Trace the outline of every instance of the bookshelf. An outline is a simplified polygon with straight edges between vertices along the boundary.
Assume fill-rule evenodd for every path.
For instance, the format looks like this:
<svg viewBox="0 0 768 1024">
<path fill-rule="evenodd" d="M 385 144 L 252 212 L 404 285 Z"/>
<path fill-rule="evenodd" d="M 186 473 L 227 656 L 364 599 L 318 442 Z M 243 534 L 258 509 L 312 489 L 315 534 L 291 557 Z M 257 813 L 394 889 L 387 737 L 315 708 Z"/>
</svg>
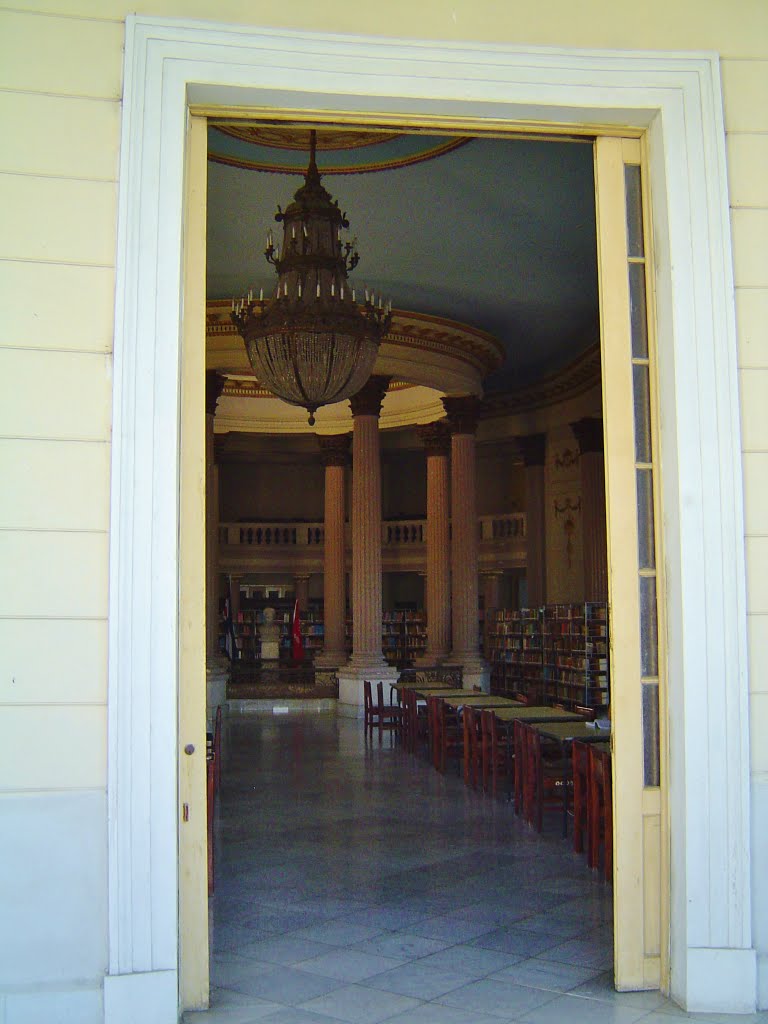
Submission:
<svg viewBox="0 0 768 1024">
<path fill-rule="evenodd" d="M 489 639 L 492 674 L 492 684 L 495 692 L 507 695 L 512 695 L 519 692 L 539 696 L 542 684 L 543 657 L 540 609 L 523 608 L 515 610 L 501 609 L 490 612 Z"/>
<path fill-rule="evenodd" d="M 539 609 L 499 610 L 492 612 L 489 634 L 493 692 L 507 695 L 523 693 L 537 700 L 569 706 L 606 707 L 610 700 L 609 635 L 608 609 L 605 603 L 550 604 Z"/>
<path fill-rule="evenodd" d="M 609 704 L 609 639 L 607 606 L 603 603 L 587 603 L 575 605 L 554 605 L 543 608 L 542 628 L 544 653 L 543 668 L 545 697 L 555 702 L 590 707 L 601 707 Z"/>
<path fill-rule="evenodd" d="M 383 614 L 382 631 L 382 649 L 385 657 L 389 663 L 401 667 L 412 665 L 415 659 L 425 651 L 427 638 L 426 631 L 426 614 L 422 611 L 388 611 Z"/>
</svg>

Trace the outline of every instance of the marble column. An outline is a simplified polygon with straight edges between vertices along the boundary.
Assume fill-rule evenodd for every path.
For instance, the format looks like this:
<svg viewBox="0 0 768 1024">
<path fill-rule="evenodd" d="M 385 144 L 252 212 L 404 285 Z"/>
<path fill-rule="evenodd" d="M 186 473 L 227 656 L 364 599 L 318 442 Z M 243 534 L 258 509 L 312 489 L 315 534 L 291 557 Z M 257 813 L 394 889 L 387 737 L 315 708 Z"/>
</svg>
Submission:
<svg viewBox="0 0 768 1024">
<path fill-rule="evenodd" d="M 450 433 L 445 419 L 418 428 L 418 435 L 426 451 L 427 486 L 426 562 L 425 601 L 427 620 L 427 645 L 423 656 L 417 660 L 424 665 L 435 665 L 446 659 L 450 651 L 451 635 L 449 503 L 449 467 Z"/>
<path fill-rule="evenodd" d="M 372 376 L 360 391 L 350 399 L 353 418 L 352 507 L 352 592 L 353 650 L 349 662 L 339 673 L 339 709 L 341 713 L 362 715 L 364 679 L 374 683 L 396 678 L 397 671 L 388 665 L 382 653 L 382 579 L 381 522 L 382 518 L 379 416 L 388 381 L 386 377 Z"/>
<path fill-rule="evenodd" d="M 345 555 L 345 482 L 346 468 L 349 463 L 350 434 L 318 437 L 322 461 L 325 467 L 324 520 L 324 648 L 322 654 L 315 658 L 315 667 L 336 668 L 346 662 L 345 639 L 346 582 Z"/>
<path fill-rule="evenodd" d="M 536 608 L 546 604 L 546 534 L 545 477 L 546 434 L 535 434 L 519 438 L 522 450 L 525 468 L 526 520 L 526 557 L 527 603 L 529 607 Z"/>
<path fill-rule="evenodd" d="M 215 371 L 206 371 L 205 457 L 206 461 L 206 659 L 208 666 L 213 665 L 219 653 L 218 646 L 219 621 L 218 606 L 218 563 L 219 541 L 218 476 L 215 460 L 214 437 L 214 424 L 216 407 L 225 382 L 224 378 Z"/>
<path fill-rule="evenodd" d="M 607 543 L 603 432 L 603 419 L 587 417 L 570 424 L 580 448 L 580 463 L 582 498 L 585 601 L 607 601 Z"/>
<path fill-rule="evenodd" d="M 451 662 L 463 665 L 463 686 L 469 690 L 478 685 L 487 693 L 490 685 L 490 670 L 479 650 L 478 550 L 479 546 L 476 489 L 475 435 L 482 400 L 475 396 L 451 396 L 443 399 L 451 434 L 451 571 L 452 631 Z"/>
<path fill-rule="evenodd" d="M 489 639 L 489 629 L 490 623 L 489 612 L 500 607 L 500 588 L 503 572 L 499 570 L 494 570 L 481 573 L 481 579 L 483 586 L 483 597 L 484 617 L 483 640 L 484 654 L 487 660 L 490 656 Z"/>
</svg>

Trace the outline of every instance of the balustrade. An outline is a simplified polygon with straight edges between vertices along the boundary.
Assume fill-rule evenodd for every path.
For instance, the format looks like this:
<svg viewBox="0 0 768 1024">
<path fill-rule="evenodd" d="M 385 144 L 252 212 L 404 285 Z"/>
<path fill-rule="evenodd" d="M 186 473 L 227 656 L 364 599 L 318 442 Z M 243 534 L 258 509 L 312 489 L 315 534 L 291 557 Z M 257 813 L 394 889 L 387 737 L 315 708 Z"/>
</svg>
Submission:
<svg viewBox="0 0 768 1024">
<path fill-rule="evenodd" d="M 324 526 L 322 522 L 263 522 L 221 523 L 219 531 L 220 544 L 230 548 L 263 549 L 304 549 L 321 550 L 324 543 Z M 487 515 L 479 517 L 478 528 L 480 541 L 486 546 L 495 542 L 503 546 L 511 541 L 521 543 L 526 538 L 526 518 L 524 513 L 515 512 L 507 514 Z M 382 545 L 384 550 L 414 549 L 425 545 L 426 533 L 426 519 L 409 519 L 382 522 Z"/>
</svg>

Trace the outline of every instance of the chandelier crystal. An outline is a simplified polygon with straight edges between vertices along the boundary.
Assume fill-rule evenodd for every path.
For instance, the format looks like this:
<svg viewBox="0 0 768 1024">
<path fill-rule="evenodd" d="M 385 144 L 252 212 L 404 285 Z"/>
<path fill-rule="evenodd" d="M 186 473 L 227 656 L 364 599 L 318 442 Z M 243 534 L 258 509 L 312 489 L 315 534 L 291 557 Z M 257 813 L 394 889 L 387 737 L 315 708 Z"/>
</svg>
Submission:
<svg viewBox="0 0 768 1024">
<path fill-rule="evenodd" d="M 232 319 L 244 340 L 251 365 L 259 381 L 280 399 L 308 409 L 310 426 L 315 422 L 314 414 L 318 407 L 339 402 L 355 394 L 371 376 L 380 342 L 391 325 L 391 304 L 364 289 L 364 301 L 359 303 L 347 277 L 360 260 L 355 241 L 342 241 L 342 232 L 350 227 L 346 216 L 323 186 L 316 164 L 316 131 L 310 131 L 310 159 L 304 182 L 285 211 L 278 206 L 275 220 L 283 225 L 282 245 L 275 246 L 272 232 L 268 231 L 265 258 L 277 271 L 278 281 L 273 298 L 254 300 L 252 291 L 246 298 L 233 302 Z"/>
</svg>

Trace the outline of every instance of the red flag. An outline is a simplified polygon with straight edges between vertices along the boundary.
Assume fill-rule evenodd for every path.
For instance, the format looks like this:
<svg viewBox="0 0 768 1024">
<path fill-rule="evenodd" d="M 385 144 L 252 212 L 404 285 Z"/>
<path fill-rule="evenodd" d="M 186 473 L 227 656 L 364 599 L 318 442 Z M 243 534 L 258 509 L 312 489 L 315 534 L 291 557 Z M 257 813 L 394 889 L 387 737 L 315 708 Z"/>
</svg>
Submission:
<svg viewBox="0 0 768 1024">
<path fill-rule="evenodd" d="M 304 656 L 304 651 L 302 639 L 298 599 L 296 599 L 293 614 L 291 644 L 291 656 L 294 661 L 302 661 Z"/>
</svg>

